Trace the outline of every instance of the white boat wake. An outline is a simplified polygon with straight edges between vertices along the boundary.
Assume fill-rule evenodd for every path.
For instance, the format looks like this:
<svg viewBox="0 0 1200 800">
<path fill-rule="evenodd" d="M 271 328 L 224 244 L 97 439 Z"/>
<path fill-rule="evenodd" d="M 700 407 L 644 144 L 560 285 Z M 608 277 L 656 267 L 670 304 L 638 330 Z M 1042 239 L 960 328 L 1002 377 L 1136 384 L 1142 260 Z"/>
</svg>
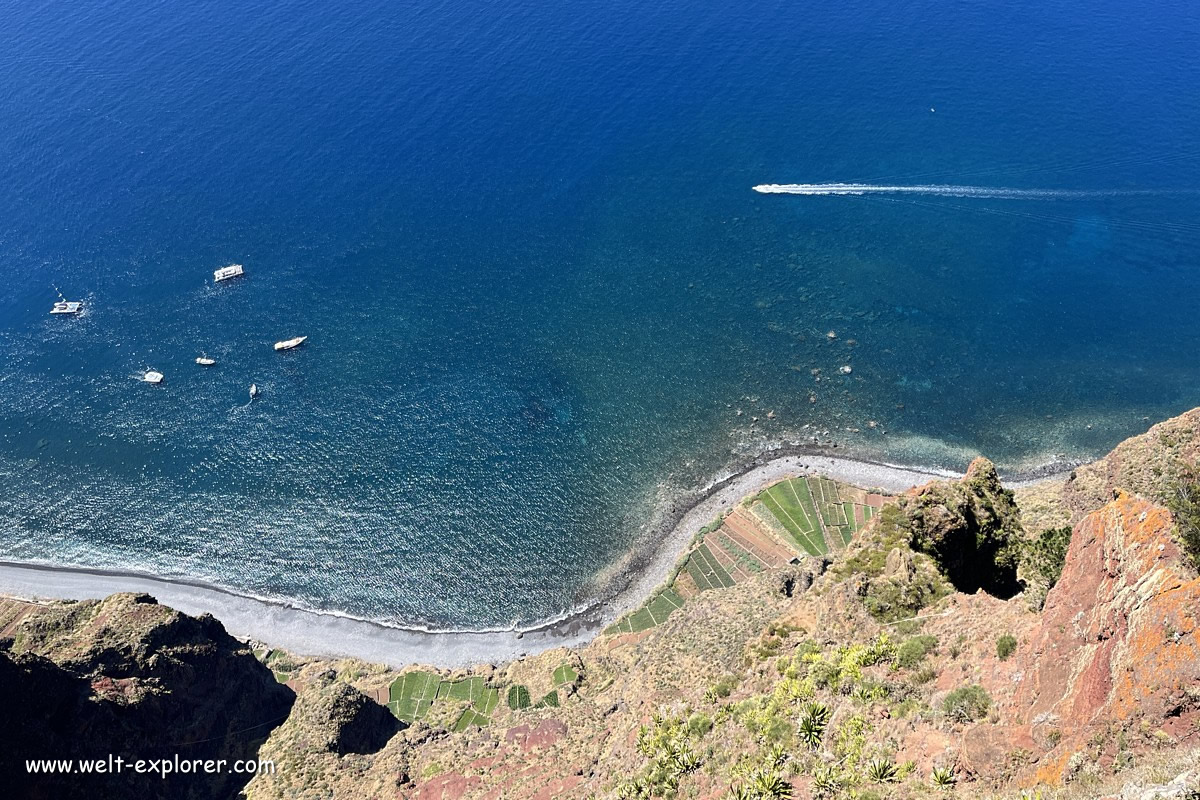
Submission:
<svg viewBox="0 0 1200 800">
<path fill-rule="evenodd" d="M 817 196 L 840 195 L 915 195 L 1005 199 L 1063 199 L 1128 195 L 1152 195 L 1191 190 L 1085 190 L 1029 189 L 960 185 L 896 185 L 849 183 L 824 183 L 820 184 L 765 184 L 754 186 L 754 191 L 766 194 L 787 194 Z"/>
</svg>

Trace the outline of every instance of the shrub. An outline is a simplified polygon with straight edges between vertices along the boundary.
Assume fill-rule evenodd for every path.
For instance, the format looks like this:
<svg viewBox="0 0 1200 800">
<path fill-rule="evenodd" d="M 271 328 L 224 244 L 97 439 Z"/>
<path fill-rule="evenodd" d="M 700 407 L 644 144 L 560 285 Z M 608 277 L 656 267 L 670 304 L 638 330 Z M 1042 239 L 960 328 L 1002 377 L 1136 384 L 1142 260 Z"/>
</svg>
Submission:
<svg viewBox="0 0 1200 800">
<path fill-rule="evenodd" d="M 937 675 L 937 671 L 930 666 L 925 666 L 913 673 L 912 679 L 913 685 L 922 685 L 935 679 Z"/>
<path fill-rule="evenodd" d="M 1006 632 L 997 639 L 996 648 L 997 655 L 1001 661 L 1006 660 L 1015 652 L 1017 646 L 1017 641 L 1015 637 Z"/>
<path fill-rule="evenodd" d="M 919 665 L 928 654 L 936 649 L 938 641 L 936 636 L 928 635 L 919 635 L 908 639 L 897 648 L 894 662 L 899 668 L 911 669 Z"/>
<path fill-rule="evenodd" d="M 726 675 L 719 680 L 716 684 L 708 689 L 705 693 L 705 699 L 710 702 L 715 702 L 719 699 L 727 698 L 737 686 L 739 681 L 738 677 L 731 675 Z"/>
<path fill-rule="evenodd" d="M 1200 571 L 1200 481 L 1195 474 L 1189 472 L 1179 479 L 1172 488 L 1166 504 L 1174 516 L 1176 538 L 1184 555 L 1191 566 Z"/>
<path fill-rule="evenodd" d="M 968 685 L 952 691 L 943 699 L 943 710 L 950 718 L 963 722 L 969 722 L 984 718 L 991 704 L 991 700 L 986 691 L 980 685 Z"/>
<path fill-rule="evenodd" d="M 713 723 L 710 717 L 702 713 L 694 713 L 688 719 L 686 728 L 689 736 L 700 737 L 707 733 L 713 727 Z"/>
<path fill-rule="evenodd" d="M 1023 543 L 1020 555 L 1019 579 L 1026 585 L 1030 598 L 1030 606 L 1035 610 L 1040 610 L 1044 603 L 1047 594 L 1060 578 L 1071 538 L 1072 530 L 1069 526 L 1043 530 L 1038 536 Z"/>
</svg>

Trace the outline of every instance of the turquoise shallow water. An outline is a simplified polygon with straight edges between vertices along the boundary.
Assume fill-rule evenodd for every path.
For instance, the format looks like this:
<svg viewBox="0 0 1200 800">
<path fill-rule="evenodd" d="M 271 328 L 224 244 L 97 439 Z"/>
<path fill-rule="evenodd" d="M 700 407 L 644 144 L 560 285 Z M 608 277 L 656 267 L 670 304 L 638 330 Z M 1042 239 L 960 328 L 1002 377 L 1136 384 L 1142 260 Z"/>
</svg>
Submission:
<svg viewBox="0 0 1200 800">
<path fill-rule="evenodd" d="M 824 439 L 897 461 L 959 467 L 979 451 L 1012 468 L 1098 454 L 1152 420 L 1200 404 L 1196 300 L 1200 199 L 1184 190 L 1200 188 L 1200 66 L 1193 54 L 1200 18 L 1193 4 L 1040 3 L 904 6 L 861 0 L 827 9 L 768 3 L 427 4 L 405 8 L 360 0 L 182 7 L 33 5 L 0 9 L 0 257 L 7 285 L 0 304 L 0 557 L 153 570 L 353 614 L 438 627 L 488 626 L 552 616 L 586 596 L 590 578 L 629 548 L 664 501 L 772 442 Z M 902 196 L 801 197 L 756 195 L 753 184 L 832 181 L 1149 192 L 1032 199 Z M 89 306 L 79 320 L 47 317 L 55 286 Z M 214 287 L 211 270 L 233 261 L 246 264 L 247 278 Z M 269 344 L 298 333 L 312 337 L 303 350 L 279 356 Z M 149 366 L 167 374 L 160 388 L 133 379 Z M 203 350 L 221 362 L 208 372 L 191 363 Z M 264 393 L 246 407 L 250 381 Z"/>
</svg>

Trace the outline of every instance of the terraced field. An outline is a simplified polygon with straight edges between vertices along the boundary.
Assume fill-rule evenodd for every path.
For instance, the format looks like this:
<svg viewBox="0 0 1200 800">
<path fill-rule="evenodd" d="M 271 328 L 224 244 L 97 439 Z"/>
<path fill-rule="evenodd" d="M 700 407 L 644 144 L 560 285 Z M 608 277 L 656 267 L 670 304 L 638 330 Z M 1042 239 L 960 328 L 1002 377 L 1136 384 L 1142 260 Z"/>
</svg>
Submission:
<svg viewBox="0 0 1200 800">
<path fill-rule="evenodd" d="M 644 636 L 645 632 L 665 621 L 671 613 L 700 592 L 728 588 L 761 572 L 777 569 L 803 555 L 819 556 L 843 549 L 888 499 L 817 475 L 783 480 L 752 496 L 727 515 L 699 531 L 696 542 L 667 588 L 653 595 L 645 604 L 607 628 L 614 647 L 635 642 Z"/>
<path fill-rule="evenodd" d="M 518 712 L 533 707 L 560 706 L 559 689 L 574 683 L 581 677 L 579 671 L 569 663 L 562 663 L 552 673 L 553 689 L 536 703 L 532 702 L 529 688 L 518 683 L 505 687 L 489 685 L 483 676 L 473 676 L 456 680 L 444 680 L 434 673 L 417 670 L 405 673 L 396 679 L 387 690 L 387 706 L 396 717 L 410 723 L 425 719 L 435 704 L 448 703 L 465 706 L 450 727 L 452 731 L 461 731 L 471 726 L 487 726 L 500 706 L 503 688 L 504 704 L 510 712 Z"/>
</svg>

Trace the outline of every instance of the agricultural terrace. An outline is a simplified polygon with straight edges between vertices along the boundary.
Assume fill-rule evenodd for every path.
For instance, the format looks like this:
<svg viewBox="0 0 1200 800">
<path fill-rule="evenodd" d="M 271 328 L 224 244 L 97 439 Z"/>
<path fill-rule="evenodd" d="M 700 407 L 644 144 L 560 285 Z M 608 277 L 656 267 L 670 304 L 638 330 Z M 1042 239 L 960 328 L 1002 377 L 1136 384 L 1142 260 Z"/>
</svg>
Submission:
<svg viewBox="0 0 1200 800">
<path fill-rule="evenodd" d="M 569 663 L 563 663 L 552 672 L 552 683 L 555 688 L 534 702 L 528 687 L 520 684 L 501 686 L 490 685 L 483 676 L 472 676 L 454 680 L 443 679 L 436 673 L 418 670 L 407 672 L 395 679 L 387 690 L 387 707 L 397 718 L 410 723 L 425 720 L 436 706 L 461 709 L 449 729 L 458 733 L 472 726 L 488 726 L 497 712 L 511 713 L 539 707 L 557 707 L 561 704 L 560 689 L 571 689 L 581 678 L 579 671 Z"/>
<path fill-rule="evenodd" d="M 663 589 L 652 595 L 642 606 L 618 620 L 605 631 L 613 637 L 611 648 L 638 641 L 690 598 L 704 591 L 725 589 L 762 572 L 777 569 L 805 555 L 819 556 L 842 550 L 877 513 L 889 498 L 817 476 L 808 476 L 783 480 L 744 500 L 738 507 L 699 531 L 694 542 Z"/>
</svg>

